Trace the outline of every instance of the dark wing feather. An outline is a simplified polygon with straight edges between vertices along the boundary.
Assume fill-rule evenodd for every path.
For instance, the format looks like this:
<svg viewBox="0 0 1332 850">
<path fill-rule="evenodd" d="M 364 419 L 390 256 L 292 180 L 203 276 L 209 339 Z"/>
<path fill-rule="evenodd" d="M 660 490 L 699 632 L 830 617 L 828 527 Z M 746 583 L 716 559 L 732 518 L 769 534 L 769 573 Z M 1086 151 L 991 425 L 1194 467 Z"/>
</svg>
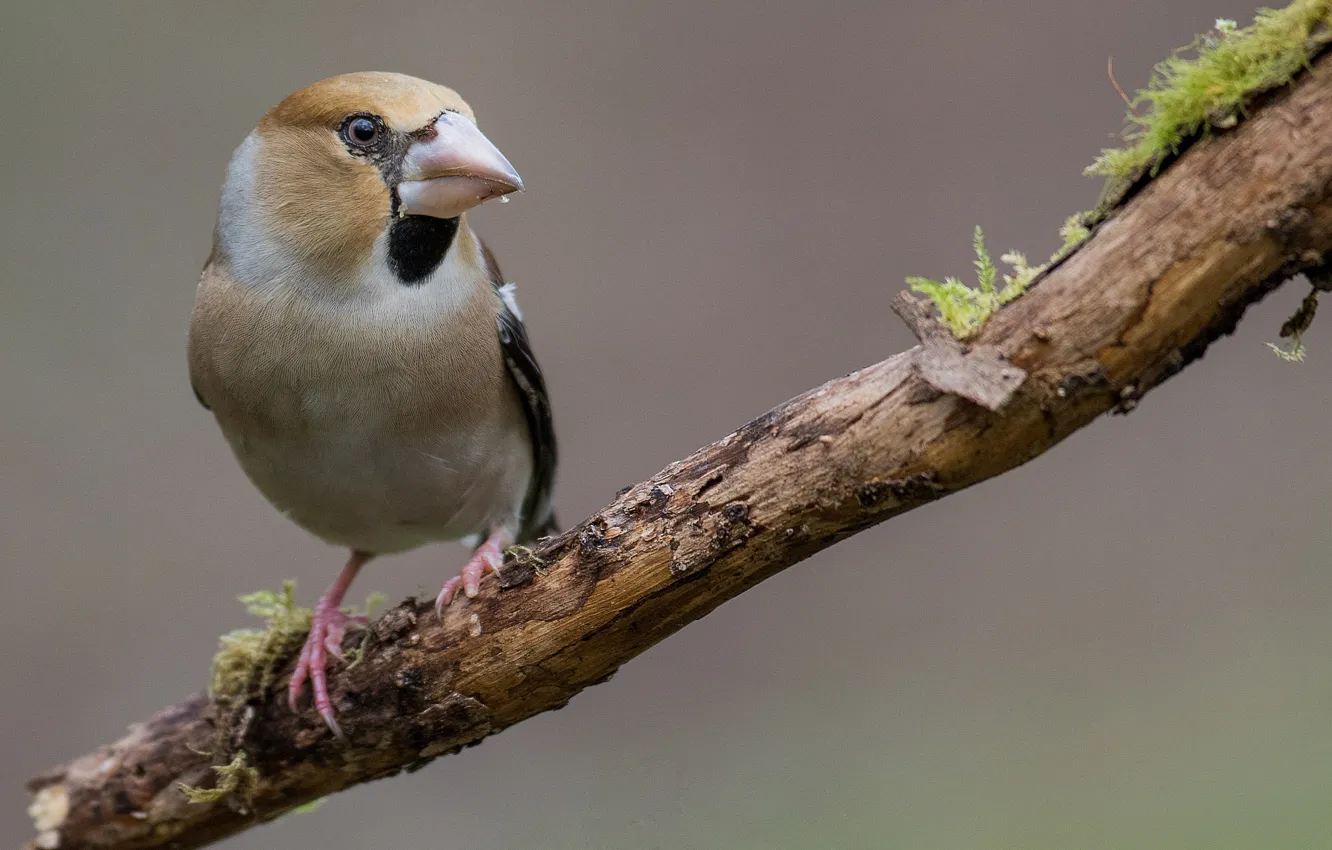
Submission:
<svg viewBox="0 0 1332 850">
<path fill-rule="evenodd" d="M 525 498 L 518 542 L 527 542 L 558 530 L 551 502 L 557 459 L 557 449 L 552 410 L 543 374 L 533 352 L 524 324 L 501 295 L 501 305 L 497 320 L 500 344 L 509 374 L 519 394 L 529 431 L 533 463 L 533 475 Z M 497 292 L 504 282 L 494 255 L 482 244 L 489 277 Z"/>
</svg>

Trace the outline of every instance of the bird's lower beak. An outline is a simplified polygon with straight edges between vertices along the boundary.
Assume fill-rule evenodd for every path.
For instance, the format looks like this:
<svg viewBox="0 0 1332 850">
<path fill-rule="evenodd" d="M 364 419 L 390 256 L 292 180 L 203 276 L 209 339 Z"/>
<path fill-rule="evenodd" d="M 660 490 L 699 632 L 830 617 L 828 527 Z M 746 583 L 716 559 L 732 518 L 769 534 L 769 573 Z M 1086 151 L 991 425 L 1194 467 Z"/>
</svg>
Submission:
<svg viewBox="0 0 1332 850">
<path fill-rule="evenodd" d="M 446 112 L 435 121 L 432 136 L 414 142 L 404 156 L 398 188 L 400 214 L 452 218 L 490 199 L 523 190 L 523 183 L 513 167 L 499 150 L 483 135 L 472 121 L 460 113 Z"/>
</svg>

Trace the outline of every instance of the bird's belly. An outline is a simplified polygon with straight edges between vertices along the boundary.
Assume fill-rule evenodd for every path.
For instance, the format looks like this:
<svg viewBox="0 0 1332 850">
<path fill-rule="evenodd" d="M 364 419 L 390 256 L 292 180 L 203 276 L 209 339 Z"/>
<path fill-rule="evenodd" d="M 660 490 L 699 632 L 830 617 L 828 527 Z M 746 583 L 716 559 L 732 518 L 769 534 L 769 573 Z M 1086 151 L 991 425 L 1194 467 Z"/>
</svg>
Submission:
<svg viewBox="0 0 1332 850">
<path fill-rule="evenodd" d="M 520 509 L 531 467 L 523 435 L 511 429 L 479 428 L 473 433 L 452 431 L 405 440 L 401 436 L 347 424 L 340 427 L 307 431 L 298 437 L 234 431 L 228 436 L 243 469 L 267 499 L 292 520 L 329 543 L 379 554 L 405 551 L 427 543 L 486 533 L 493 525 L 509 521 Z"/>
</svg>

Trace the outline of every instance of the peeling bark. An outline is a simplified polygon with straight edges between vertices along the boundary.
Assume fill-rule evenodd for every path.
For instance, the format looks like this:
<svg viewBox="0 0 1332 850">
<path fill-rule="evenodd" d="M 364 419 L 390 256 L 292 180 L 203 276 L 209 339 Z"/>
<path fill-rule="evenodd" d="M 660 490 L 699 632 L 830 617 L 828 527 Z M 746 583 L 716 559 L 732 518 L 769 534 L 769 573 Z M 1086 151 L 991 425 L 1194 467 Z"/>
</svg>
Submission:
<svg viewBox="0 0 1332 850">
<path fill-rule="evenodd" d="M 944 336 L 908 301 L 898 302 L 923 344 L 797 397 L 619 495 L 607 508 L 506 566 L 504 577 L 436 621 L 429 600 L 408 600 L 372 625 L 363 661 L 332 676 L 333 699 L 349 743 L 336 742 L 313 711 L 292 714 L 281 699 L 284 677 L 230 734 L 259 775 L 245 799 L 190 804 L 177 786 L 211 784 L 216 707 L 201 694 L 169 707 L 121 739 L 29 783 L 40 833 L 27 848 L 196 848 L 355 784 L 412 770 L 545 710 L 559 708 L 583 688 L 604 681 L 627 660 L 770 575 L 862 529 L 1020 465 L 1106 412 L 1129 410 L 1143 394 L 1203 354 L 1211 341 L 1232 331 L 1247 306 L 1296 273 L 1321 265 L 1332 249 L 1332 57 L 1324 57 L 1294 85 L 1266 97 L 1238 127 L 1196 142 L 1160 176 L 1138 187 L 1086 243 L 1045 273 L 1027 294 L 1000 310 L 966 347 Z"/>
</svg>

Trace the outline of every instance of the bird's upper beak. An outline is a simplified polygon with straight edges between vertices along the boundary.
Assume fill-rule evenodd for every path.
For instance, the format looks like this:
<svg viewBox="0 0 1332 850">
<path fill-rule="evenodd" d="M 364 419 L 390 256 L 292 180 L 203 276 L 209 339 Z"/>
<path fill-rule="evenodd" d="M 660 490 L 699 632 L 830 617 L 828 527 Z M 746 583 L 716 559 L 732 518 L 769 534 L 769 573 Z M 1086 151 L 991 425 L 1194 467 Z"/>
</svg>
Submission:
<svg viewBox="0 0 1332 850">
<path fill-rule="evenodd" d="M 521 179 L 504 155 L 484 136 L 470 119 L 457 112 L 445 112 L 432 125 L 433 134 L 412 143 L 403 159 L 400 182 L 397 187 L 400 201 L 399 212 L 403 215 L 421 215 L 442 218 L 453 218 L 487 200 L 524 189 Z"/>
</svg>

